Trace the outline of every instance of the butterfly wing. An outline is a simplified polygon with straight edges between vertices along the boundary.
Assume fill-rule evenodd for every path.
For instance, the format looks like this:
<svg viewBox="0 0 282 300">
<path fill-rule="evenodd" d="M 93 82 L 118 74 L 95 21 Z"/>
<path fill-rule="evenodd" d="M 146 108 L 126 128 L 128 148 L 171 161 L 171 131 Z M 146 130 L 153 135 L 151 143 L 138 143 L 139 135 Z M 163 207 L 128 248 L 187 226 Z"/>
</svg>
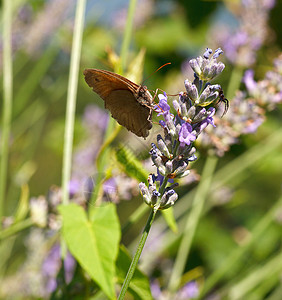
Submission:
<svg viewBox="0 0 282 300">
<path fill-rule="evenodd" d="M 118 123 L 126 128 L 138 136 L 143 137 L 147 137 L 152 126 L 151 119 L 151 114 L 152 112 L 150 108 L 141 104 L 137 100 L 139 86 L 122 76 L 108 71 L 96 69 L 86 69 L 84 72 L 85 79 L 87 83 L 105 102 L 105 107 L 111 111 L 112 117 L 116 119 Z M 146 96 L 151 100 L 151 95 L 147 92 Z"/>
<path fill-rule="evenodd" d="M 132 93 L 136 92 L 139 86 L 133 82 L 122 76 L 118 74 L 109 71 L 97 69 L 85 69 L 84 72 L 85 80 L 89 86 L 90 87 L 92 87 L 93 91 L 100 95 L 100 97 L 104 100 L 109 95 L 112 90 L 119 90 L 123 89 L 126 90 L 128 89 L 132 91 Z"/>
<path fill-rule="evenodd" d="M 112 117 L 116 119 L 120 125 L 124 126 L 130 131 L 140 137 L 146 137 L 149 135 L 149 131 L 152 127 L 151 116 L 152 118 L 151 111 L 152 110 L 147 107 L 140 104 L 129 90 L 115 90 L 110 94 L 105 102 L 105 107 L 111 111 Z"/>
</svg>

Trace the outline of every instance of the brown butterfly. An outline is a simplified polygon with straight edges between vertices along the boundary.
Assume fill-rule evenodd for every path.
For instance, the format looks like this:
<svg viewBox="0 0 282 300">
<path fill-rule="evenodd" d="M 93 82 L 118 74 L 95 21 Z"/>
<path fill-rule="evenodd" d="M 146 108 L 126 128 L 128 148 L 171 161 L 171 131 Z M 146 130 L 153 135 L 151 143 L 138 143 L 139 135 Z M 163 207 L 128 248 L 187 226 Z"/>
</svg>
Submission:
<svg viewBox="0 0 282 300">
<path fill-rule="evenodd" d="M 105 101 L 105 108 L 110 110 L 113 118 L 116 119 L 119 124 L 125 127 L 136 135 L 145 138 L 149 135 L 149 131 L 152 127 L 152 123 L 151 118 L 152 118 L 153 98 L 145 86 L 135 84 L 135 83 L 124 77 L 115 73 L 109 71 L 97 69 L 84 69 L 85 82 Z"/>
</svg>

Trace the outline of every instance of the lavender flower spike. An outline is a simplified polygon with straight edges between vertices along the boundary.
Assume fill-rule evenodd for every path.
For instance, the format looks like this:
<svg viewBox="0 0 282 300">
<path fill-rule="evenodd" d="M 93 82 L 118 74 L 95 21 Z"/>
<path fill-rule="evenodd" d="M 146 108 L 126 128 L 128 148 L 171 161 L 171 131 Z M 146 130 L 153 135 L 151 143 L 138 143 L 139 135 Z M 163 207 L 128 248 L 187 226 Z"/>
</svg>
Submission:
<svg viewBox="0 0 282 300">
<path fill-rule="evenodd" d="M 219 47 L 212 56 L 212 50 L 207 48 L 203 56 L 190 60 L 190 64 L 194 72 L 194 81 L 185 80 L 185 84 L 186 92 L 180 92 L 178 100 L 173 100 L 174 115 L 170 110 L 166 94 L 159 95 L 159 104 L 154 107 L 159 117 L 164 118 L 158 122 L 164 130 L 164 136 L 158 135 L 156 144 L 152 142 L 152 148 L 150 151 L 151 158 L 157 170 L 157 175 L 150 175 L 148 181 L 149 184 L 148 189 L 145 183 L 140 183 L 139 187 L 145 203 L 152 207 L 156 210 L 161 209 L 166 209 L 173 205 L 179 197 L 174 189 L 178 184 L 173 181 L 190 174 L 189 163 L 196 160 L 195 149 L 193 144 L 197 138 L 206 127 L 210 125 L 215 126 L 213 117 L 217 108 L 216 101 L 220 99 L 220 94 L 221 88 L 219 84 L 211 85 L 209 81 L 222 72 L 225 67 L 223 63 L 216 61 L 222 51 Z M 173 183 L 170 187 L 168 183 Z M 207 109 L 204 107 L 211 106 Z"/>
</svg>

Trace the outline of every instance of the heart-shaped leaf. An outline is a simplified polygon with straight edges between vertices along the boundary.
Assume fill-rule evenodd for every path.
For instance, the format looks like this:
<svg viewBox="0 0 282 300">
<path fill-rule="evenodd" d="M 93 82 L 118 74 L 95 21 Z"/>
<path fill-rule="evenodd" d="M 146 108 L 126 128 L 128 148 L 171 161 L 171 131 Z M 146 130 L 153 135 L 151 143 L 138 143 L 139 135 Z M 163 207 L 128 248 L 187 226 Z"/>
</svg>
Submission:
<svg viewBox="0 0 282 300">
<path fill-rule="evenodd" d="M 63 218 L 63 236 L 71 253 L 90 276 L 101 288 L 106 295 L 111 299 L 115 298 L 114 284 L 115 270 L 115 262 L 117 257 L 120 238 L 120 226 L 115 207 L 112 203 L 107 205 L 95 208 L 93 214 L 91 222 L 89 221 L 83 208 L 75 204 L 59 206 L 59 211 Z"/>
</svg>

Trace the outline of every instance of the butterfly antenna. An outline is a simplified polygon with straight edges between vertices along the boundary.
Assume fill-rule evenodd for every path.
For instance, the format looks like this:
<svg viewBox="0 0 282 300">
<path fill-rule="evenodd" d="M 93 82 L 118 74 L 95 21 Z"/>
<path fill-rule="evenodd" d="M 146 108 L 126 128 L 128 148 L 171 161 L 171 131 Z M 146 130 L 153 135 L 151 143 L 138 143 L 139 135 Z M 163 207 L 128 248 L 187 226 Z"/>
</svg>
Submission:
<svg viewBox="0 0 282 300">
<path fill-rule="evenodd" d="M 170 65 L 172 63 L 170 62 L 166 63 L 165 64 L 161 66 L 156 70 L 152 73 L 146 78 L 143 80 L 142 85 L 143 85 L 146 80 L 161 69 L 162 68 L 167 65 Z"/>
</svg>

